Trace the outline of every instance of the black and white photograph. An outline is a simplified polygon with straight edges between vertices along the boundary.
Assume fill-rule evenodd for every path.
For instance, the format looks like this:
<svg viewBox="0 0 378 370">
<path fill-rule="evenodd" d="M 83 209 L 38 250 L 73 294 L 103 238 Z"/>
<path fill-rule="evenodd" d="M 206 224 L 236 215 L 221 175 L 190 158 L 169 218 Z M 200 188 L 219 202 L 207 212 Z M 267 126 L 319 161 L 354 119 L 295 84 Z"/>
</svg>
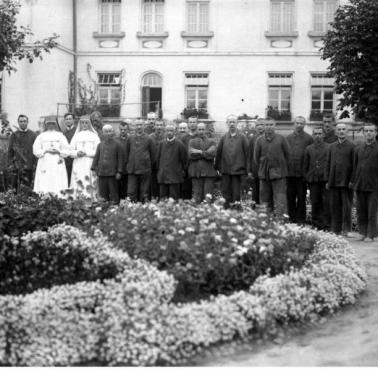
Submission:
<svg viewBox="0 0 378 370">
<path fill-rule="evenodd" d="M 291 367 L 378 367 L 378 0 L 0 0 L 0 367 Z"/>
</svg>

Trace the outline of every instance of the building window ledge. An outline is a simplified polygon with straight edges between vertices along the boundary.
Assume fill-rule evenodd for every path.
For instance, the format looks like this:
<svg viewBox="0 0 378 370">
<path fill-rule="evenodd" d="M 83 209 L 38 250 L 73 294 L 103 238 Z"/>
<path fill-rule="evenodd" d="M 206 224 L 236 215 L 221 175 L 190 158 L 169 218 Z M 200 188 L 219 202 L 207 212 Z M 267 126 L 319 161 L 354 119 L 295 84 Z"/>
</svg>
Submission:
<svg viewBox="0 0 378 370">
<path fill-rule="evenodd" d="M 309 31 L 308 33 L 308 37 L 312 38 L 313 39 L 320 39 L 324 37 L 325 37 L 326 33 L 327 32 L 321 32 Z"/>
<path fill-rule="evenodd" d="M 166 38 L 170 35 L 169 34 L 168 32 L 150 33 L 146 33 L 138 31 L 136 34 L 136 37 L 142 39 L 159 39 Z"/>
<path fill-rule="evenodd" d="M 265 31 L 264 35 L 268 38 L 289 38 L 293 39 L 298 37 L 298 33 L 297 31 L 291 32 L 277 32 Z"/>
<path fill-rule="evenodd" d="M 214 33 L 213 31 L 207 32 L 192 32 L 182 31 L 181 33 L 181 37 L 184 38 L 191 38 L 191 39 L 195 38 L 208 39 L 214 37 Z"/>
<path fill-rule="evenodd" d="M 125 37 L 125 32 L 106 33 L 93 32 L 93 38 L 98 39 L 108 39 L 119 40 Z"/>
</svg>

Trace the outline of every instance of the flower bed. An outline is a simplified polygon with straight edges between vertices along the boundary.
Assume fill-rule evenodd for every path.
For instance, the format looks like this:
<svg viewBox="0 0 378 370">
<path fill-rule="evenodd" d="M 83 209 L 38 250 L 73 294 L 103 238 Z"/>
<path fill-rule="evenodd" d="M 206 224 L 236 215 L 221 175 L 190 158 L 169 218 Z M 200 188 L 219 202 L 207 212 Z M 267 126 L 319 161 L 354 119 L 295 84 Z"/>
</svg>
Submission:
<svg viewBox="0 0 378 370">
<path fill-rule="evenodd" d="M 78 245 L 97 245 L 98 253 L 103 253 L 104 259 L 115 263 L 119 272 L 114 278 L 102 281 L 84 282 L 38 290 L 22 296 L 8 295 L 0 296 L 0 363 L 4 364 L 37 366 L 70 365 L 94 360 L 111 365 L 145 365 L 180 364 L 203 348 L 235 339 L 248 337 L 273 329 L 284 322 L 303 322 L 333 311 L 345 304 L 353 303 L 366 284 L 365 273 L 358 263 L 353 250 L 345 240 L 328 234 L 288 224 L 285 229 L 287 238 L 295 236 L 295 240 L 315 240 L 313 251 L 301 268 L 294 268 L 273 277 L 267 274 L 261 276 L 253 283 L 248 291 L 239 291 L 227 296 L 222 294 L 200 302 L 174 303 L 175 281 L 172 276 L 158 270 L 147 262 L 131 259 L 124 253 L 115 249 L 98 231 L 92 239 L 84 233 L 67 226 L 59 226 L 44 234 L 61 235 L 62 240 L 69 235 L 75 235 Z M 38 232 L 29 234 L 29 240 L 43 235 Z M 93 258 L 92 262 L 96 267 L 98 260 Z"/>
<path fill-rule="evenodd" d="M 192 301 L 218 294 L 230 294 L 237 290 L 247 290 L 259 275 L 267 273 L 272 276 L 282 273 L 293 267 L 301 267 L 313 250 L 316 239 L 312 234 L 303 239 L 290 231 L 290 227 L 278 224 L 271 220 L 263 213 L 259 214 L 249 208 L 245 208 L 243 212 L 224 210 L 222 203 L 208 204 L 197 207 L 189 203 L 181 202 L 167 202 L 157 204 L 151 203 L 143 205 L 125 202 L 123 208 L 110 209 L 93 229 L 98 229 L 106 235 L 116 248 L 124 251 L 134 258 L 141 258 L 150 262 L 160 270 L 164 270 L 173 275 L 178 282 L 173 301 Z"/>
</svg>

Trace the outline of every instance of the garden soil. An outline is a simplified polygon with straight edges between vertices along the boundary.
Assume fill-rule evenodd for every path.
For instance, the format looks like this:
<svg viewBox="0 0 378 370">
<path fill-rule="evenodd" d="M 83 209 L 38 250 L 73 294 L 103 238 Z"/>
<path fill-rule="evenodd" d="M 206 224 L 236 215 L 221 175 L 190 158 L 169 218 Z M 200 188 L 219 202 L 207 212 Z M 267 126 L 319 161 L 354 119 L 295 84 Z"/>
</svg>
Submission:
<svg viewBox="0 0 378 370">
<path fill-rule="evenodd" d="M 310 327 L 304 328 L 289 332 L 272 342 L 256 344 L 256 343 L 240 345 L 240 348 L 233 349 L 232 354 L 227 351 L 218 351 L 195 359 L 192 365 L 209 366 L 318 366 L 378 366 L 378 242 L 370 243 L 358 242 L 358 234 L 354 234 L 354 238 L 349 240 L 365 266 L 368 274 L 368 284 L 367 289 L 358 299 L 357 303 L 352 306 L 345 307 L 334 315 L 326 317 L 317 324 Z"/>
</svg>

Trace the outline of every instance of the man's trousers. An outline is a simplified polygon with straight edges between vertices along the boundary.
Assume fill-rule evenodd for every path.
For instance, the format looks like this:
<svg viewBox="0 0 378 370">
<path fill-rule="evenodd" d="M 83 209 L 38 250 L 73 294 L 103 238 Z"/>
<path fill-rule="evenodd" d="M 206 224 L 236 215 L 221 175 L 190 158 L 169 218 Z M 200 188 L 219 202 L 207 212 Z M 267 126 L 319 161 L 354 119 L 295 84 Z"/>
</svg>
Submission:
<svg viewBox="0 0 378 370">
<path fill-rule="evenodd" d="M 176 200 L 178 200 L 180 196 L 180 183 L 170 184 L 164 184 L 160 183 L 159 185 L 160 191 L 160 199 L 172 198 Z"/>
<path fill-rule="evenodd" d="M 126 174 L 122 174 L 122 176 L 120 180 L 118 181 L 119 187 L 119 195 L 120 199 L 124 199 L 127 197 L 127 193 L 128 175 Z"/>
<path fill-rule="evenodd" d="M 192 197 L 192 179 L 189 177 L 187 172 L 185 173 L 184 182 L 180 184 L 180 198 L 185 199 L 191 199 Z"/>
<path fill-rule="evenodd" d="M 10 187 L 17 190 L 18 192 L 18 187 L 19 185 L 23 185 L 32 188 L 34 174 L 34 170 L 23 170 L 19 171 L 12 171 L 9 173 Z"/>
<path fill-rule="evenodd" d="M 215 178 L 213 177 L 204 177 L 194 178 L 194 177 L 190 180 L 192 180 L 192 196 L 196 203 L 201 203 L 205 198 L 206 194 L 208 194 L 213 195 Z"/>
<path fill-rule="evenodd" d="M 289 217 L 291 222 L 304 224 L 306 220 L 306 191 L 307 189 L 306 182 L 303 178 L 299 177 L 287 177 L 287 204 Z"/>
<path fill-rule="evenodd" d="M 311 205 L 312 223 L 314 226 L 320 229 L 324 229 L 327 225 L 328 227 L 326 216 L 326 209 L 329 208 L 329 204 L 327 203 L 326 192 L 326 182 L 315 182 L 313 183 L 309 183 Z"/>
<path fill-rule="evenodd" d="M 347 187 L 331 187 L 329 190 L 330 199 L 331 219 L 331 231 L 338 233 L 342 232 L 346 233 L 351 231 L 351 211 L 353 196 L 353 191 Z"/>
<path fill-rule="evenodd" d="M 150 192 L 151 173 L 146 173 L 144 174 L 128 174 L 127 196 L 134 202 L 139 201 L 143 202 L 148 201 Z"/>
<path fill-rule="evenodd" d="M 269 211 L 275 214 L 279 218 L 283 218 L 284 215 L 287 214 L 287 187 L 286 178 L 280 178 L 282 179 L 268 180 L 260 179 L 260 201 L 267 209 Z"/>
<path fill-rule="evenodd" d="M 119 202 L 119 186 L 115 176 L 99 176 L 98 179 L 99 189 L 99 193 L 100 197 L 108 201 L 114 202 L 116 204 L 120 203 Z"/>
<path fill-rule="evenodd" d="M 150 193 L 150 198 L 153 199 L 159 198 L 159 184 L 157 178 L 157 170 L 153 169 L 150 176 L 150 188 L 151 186 Z"/>
<path fill-rule="evenodd" d="M 223 198 L 224 196 L 226 202 L 225 205 L 226 209 L 230 204 L 232 204 L 236 202 L 240 202 L 241 196 L 241 185 L 242 175 L 236 175 L 222 174 L 222 190 Z"/>
<path fill-rule="evenodd" d="M 371 238 L 375 238 L 377 235 L 377 223 L 378 201 L 378 192 L 356 191 L 357 203 L 357 214 L 358 226 L 360 234 L 366 237 Z"/>
</svg>

